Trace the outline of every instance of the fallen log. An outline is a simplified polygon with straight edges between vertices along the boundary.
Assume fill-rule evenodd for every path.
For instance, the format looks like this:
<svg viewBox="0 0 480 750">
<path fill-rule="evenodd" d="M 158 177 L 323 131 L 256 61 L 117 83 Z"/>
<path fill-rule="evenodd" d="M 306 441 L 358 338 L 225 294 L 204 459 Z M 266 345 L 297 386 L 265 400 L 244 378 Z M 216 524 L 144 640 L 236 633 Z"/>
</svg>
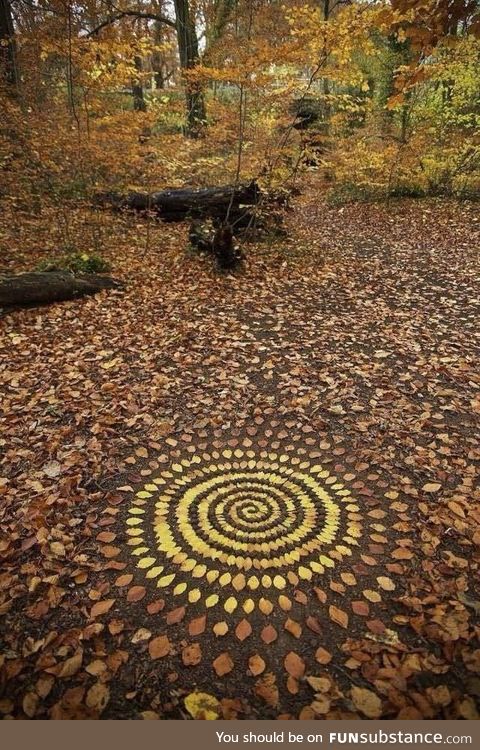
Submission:
<svg viewBox="0 0 480 750">
<path fill-rule="evenodd" d="M 110 277 L 94 274 L 86 274 L 74 275 L 63 270 L 62 272 L 30 272 L 17 275 L 10 275 L 0 274 L 0 307 L 21 306 L 69 300 L 85 295 L 93 294 L 105 289 L 120 289 L 123 285 L 118 281 Z"/>
<path fill-rule="evenodd" d="M 255 181 L 244 185 L 194 189 L 190 188 L 172 189 L 150 193 L 131 192 L 125 195 L 114 193 L 100 193 L 96 195 L 96 201 L 106 206 L 110 206 L 120 210 L 149 211 L 155 212 L 163 221 L 172 222 L 209 217 L 224 222 L 227 218 L 231 225 L 246 219 L 250 220 L 251 212 L 248 208 L 257 204 L 260 198 L 260 191 Z"/>
</svg>

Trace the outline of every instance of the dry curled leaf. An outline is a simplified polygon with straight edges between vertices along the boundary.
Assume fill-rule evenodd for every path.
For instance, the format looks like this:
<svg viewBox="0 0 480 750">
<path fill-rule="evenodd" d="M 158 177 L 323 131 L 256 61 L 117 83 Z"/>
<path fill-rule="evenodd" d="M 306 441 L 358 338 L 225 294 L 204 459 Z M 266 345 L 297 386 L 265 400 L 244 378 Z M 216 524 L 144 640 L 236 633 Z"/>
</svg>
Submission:
<svg viewBox="0 0 480 750">
<path fill-rule="evenodd" d="M 349 620 L 348 614 L 339 608 L 333 605 L 329 605 L 329 616 L 332 621 L 344 628 L 347 628 Z"/>
<path fill-rule="evenodd" d="M 288 632 L 296 638 L 300 638 L 302 631 L 302 627 L 298 622 L 288 618 L 285 622 L 284 627 Z"/>
<path fill-rule="evenodd" d="M 279 691 L 276 682 L 276 676 L 270 672 L 264 675 L 255 683 L 254 692 L 257 696 L 261 698 L 271 707 L 276 708 L 279 703 Z"/>
<path fill-rule="evenodd" d="M 107 685 L 97 681 L 87 692 L 85 702 L 88 707 L 93 709 L 100 714 L 104 711 L 109 701 L 110 695 L 110 691 Z"/>
</svg>

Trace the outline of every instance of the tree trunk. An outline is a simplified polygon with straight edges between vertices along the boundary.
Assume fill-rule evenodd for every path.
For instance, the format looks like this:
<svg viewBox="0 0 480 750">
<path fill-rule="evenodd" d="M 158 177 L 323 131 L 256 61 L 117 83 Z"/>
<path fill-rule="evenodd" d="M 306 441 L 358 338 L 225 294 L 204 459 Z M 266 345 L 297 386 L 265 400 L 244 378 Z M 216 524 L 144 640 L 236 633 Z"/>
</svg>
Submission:
<svg viewBox="0 0 480 750">
<path fill-rule="evenodd" d="M 132 85 L 133 107 L 135 111 L 141 111 L 145 112 L 147 108 L 146 103 L 144 97 L 143 87 L 141 77 L 140 77 L 133 81 Z M 142 67 L 142 61 L 139 56 L 135 56 L 134 60 L 136 69 L 141 75 Z"/>
<path fill-rule="evenodd" d="M 77 297 L 96 293 L 104 289 L 121 289 L 123 285 L 118 281 L 111 278 L 95 274 L 83 274 L 76 276 L 68 272 L 31 272 L 12 276 L 0 275 L 0 307 L 17 306 L 23 306 L 33 304 L 49 303 L 73 299 Z"/>
<path fill-rule="evenodd" d="M 105 205 L 110 205 L 119 209 L 127 209 L 141 211 L 155 211 L 163 221 L 182 221 L 189 218 L 211 217 L 223 222 L 229 216 L 231 223 L 242 223 L 242 218 L 250 218 L 251 214 L 246 207 L 255 205 L 259 201 L 260 192 L 255 182 L 236 186 L 226 186 L 215 188 L 192 189 L 188 188 L 167 190 L 148 194 L 135 192 L 125 195 L 110 193 L 97 195 L 97 200 Z"/>
<path fill-rule="evenodd" d="M 10 0 L 0 0 L 0 77 L 4 79 L 12 92 L 15 91 L 18 84 L 18 79 L 16 63 L 16 51 L 15 34 L 12 14 L 11 9 Z"/>
<path fill-rule="evenodd" d="M 194 21 L 191 15 L 189 4 L 189 0 L 174 0 L 176 19 L 177 36 L 181 70 L 188 72 L 195 67 L 199 61 L 198 40 Z M 206 114 L 204 98 L 201 86 L 186 79 L 186 133 L 193 137 L 197 137 L 203 128 L 206 120 Z"/>
<path fill-rule="evenodd" d="M 220 269 L 226 270 L 235 268 L 238 264 L 241 258 L 240 254 L 235 246 L 233 241 L 234 235 L 233 227 L 229 224 L 223 223 L 216 227 L 213 234 L 205 231 L 200 224 L 194 222 L 190 227 L 189 234 L 190 244 L 203 252 L 207 252 L 213 254 Z"/>
</svg>

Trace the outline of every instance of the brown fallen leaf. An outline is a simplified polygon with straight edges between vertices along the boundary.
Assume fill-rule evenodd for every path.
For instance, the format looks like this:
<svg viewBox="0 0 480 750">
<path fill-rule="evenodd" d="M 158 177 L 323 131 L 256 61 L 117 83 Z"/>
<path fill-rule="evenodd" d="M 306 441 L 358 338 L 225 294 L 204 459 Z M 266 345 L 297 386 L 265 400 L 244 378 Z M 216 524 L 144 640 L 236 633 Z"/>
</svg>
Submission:
<svg viewBox="0 0 480 750">
<path fill-rule="evenodd" d="M 257 676 L 263 673 L 265 669 L 266 665 L 264 661 L 257 653 L 249 658 L 249 671 L 253 676 Z"/>
<path fill-rule="evenodd" d="M 312 689 L 317 693 L 327 693 L 331 690 L 332 684 L 330 678 L 326 677 L 308 676 L 306 680 Z"/>
<path fill-rule="evenodd" d="M 199 643 L 194 643 L 186 646 L 182 651 L 182 661 L 185 666 L 194 666 L 199 664 L 202 659 L 202 655 L 201 648 Z"/>
<path fill-rule="evenodd" d="M 368 616 L 370 611 L 368 603 L 360 600 L 356 600 L 351 602 L 351 606 L 354 613 L 361 616 Z"/>
<path fill-rule="evenodd" d="M 381 717 L 382 713 L 382 703 L 378 695 L 369 689 L 353 686 L 350 694 L 355 708 L 366 716 L 371 719 L 377 719 Z"/>
<path fill-rule="evenodd" d="M 89 674 L 97 677 L 103 673 L 107 670 L 107 666 L 104 660 L 96 659 L 91 662 L 85 667 L 85 671 Z"/>
<path fill-rule="evenodd" d="M 286 685 L 287 689 L 290 694 L 295 695 L 299 692 L 299 684 L 298 680 L 293 677 L 290 674 L 287 679 L 287 681 Z"/>
<path fill-rule="evenodd" d="M 333 659 L 332 654 L 322 647 L 319 647 L 315 653 L 315 658 L 318 663 L 325 665 L 329 663 Z"/>
<path fill-rule="evenodd" d="M 315 700 L 311 703 L 311 707 L 315 714 L 322 716 L 326 715 L 329 711 L 331 706 L 331 700 L 327 695 L 318 694 Z"/>
<path fill-rule="evenodd" d="M 146 588 L 142 586 L 133 586 L 128 590 L 127 597 L 127 602 L 137 602 L 144 598 L 146 594 Z"/>
<path fill-rule="evenodd" d="M 284 666 L 287 672 L 294 678 L 299 679 L 304 676 L 305 670 L 305 664 L 302 658 L 294 652 L 289 652 L 286 656 L 284 660 Z"/>
<path fill-rule="evenodd" d="M 112 635 L 116 635 L 123 631 L 123 630 L 125 626 L 123 621 L 118 619 L 114 619 L 109 621 L 108 625 L 108 629 L 111 634 Z"/>
<path fill-rule="evenodd" d="M 402 548 L 401 547 L 394 550 L 393 551 L 391 555 L 394 559 L 401 560 L 409 560 L 413 558 L 413 553 L 411 550 Z"/>
<path fill-rule="evenodd" d="M 279 691 L 276 685 L 276 677 L 272 672 L 268 672 L 255 683 L 254 693 L 265 701 L 269 705 L 274 708 L 278 707 L 279 701 Z"/>
<path fill-rule="evenodd" d="M 114 541 L 117 535 L 113 532 L 103 531 L 98 534 L 96 538 L 99 541 L 103 543 L 110 543 Z"/>
<path fill-rule="evenodd" d="M 344 628 L 347 628 L 349 620 L 348 614 L 339 608 L 333 605 L 329 605 L 329 616 L 332 621 Z"/>
<path fill-rule="evenodd" d="M 95 618 L 102 615 L 107 613 L 113 605 L 116 599 L 108 599 L 102 600 L 97 602 L 92 606 L 90 614 L 90 618 Z"/>
<path fill-rule="evenodd" d="M 252 632 L 252 628 L 249 622 L 245 619 L 241 620 L 235 628 L 235 633 L 237 638 L 241 641 L 245 640 L 246 638 L 250 636 Z"/>
<path fill-rule="evenodd" d="M 120 587 L 128 586 L 131 582 L 133 579 L 133 574 L 124 574 L 120 576 L 115 580 L 115 586 Z"/>
<path fill-rule="evenodd" d="M 100 552 L 105 558 L 110 559 L 119 555 L 121 551 L 121 548 L 115 546 L 109 545 L 105 545 L 100 548 Z"/>
<path fill-rule="evenodd" d="M 297 639 L 301 637 L 302 631 L 302 627 L 298 622 L 291 619 L 288 617 L 284 624 L 284 629 L 286 630 Z"/>
<path fill-rule="evenodd" d="M 200 635 L 205 631 L 206 625 L 206 614 L 190 621 L 188 628 L 189 634 L 192 636 Z"/>
<path fill-rule="evenodd" d="M 27 717 L 31 719 L 35 716 L 37 709 L 39 701 L 39 696 L 34 692 L 27 692 L 24 696 L 22 702 L 22 706 L 23 710 Z"/>
<path fill-rule="evenodd" d="M 432 482 L 431 483 L 427 483 L 422 487 L 422 491 L 425 492 L 430 493 L 434 493 L 440 490 L 442 485 L 440 483 Z"/>
<path fill-rule="evenodd" d="M 321 634 L 322 630 L 320 623 L 316 617 L 309 615 L 306 619 L 306 624 L 309 629 L 313 632 L 317 634 Z"/>
<path fill-rule="evenodd" d="M 97 682 L 87 691 L 85 702 L 88 707 L 93 709 L 101 714 L 109 702 L 110 692 L 108 687 L 105 683 Z"/>
<path fill-rule="evenodd" d="M 171 647 L 170 641 L 166 635 L 160 635 L 150 641 L 148 648 L 151 659 L 155 659 L 162 658 L 166 656 L 170 653 Z"/>
<path fill-rule="evenodd" d="M 274 642 L 277 638 L 277 632 L 272 625 L 266 625 L 261 632 L 261 637 L 263 641 L 267 644 Z"/>
<path fill-rule="evenodd" d="M 221 654 L 214 660 L 212 665 L 218 677 L 220 677 L 231 672 L 234 666 L 234 663 L 229 653 L 225 652 Z"/>
<path fill-rule="evenodd" d="M 55 674 L 59 678 L 66 678 L 71 677 L 77 673 L 82 665 L 83 657 L 83 651 L 79 650 L 74 655 L 55 667 L 47 670 L 50 673 Z"/>
<path fill-rule="evenodd" d="M 185 606 L 181 606 L 167 613 L 166 618 L 166 622 L 168 625 L 177 624 L 182 621 L 185 615 L 186 610 Z"/>
</svg>

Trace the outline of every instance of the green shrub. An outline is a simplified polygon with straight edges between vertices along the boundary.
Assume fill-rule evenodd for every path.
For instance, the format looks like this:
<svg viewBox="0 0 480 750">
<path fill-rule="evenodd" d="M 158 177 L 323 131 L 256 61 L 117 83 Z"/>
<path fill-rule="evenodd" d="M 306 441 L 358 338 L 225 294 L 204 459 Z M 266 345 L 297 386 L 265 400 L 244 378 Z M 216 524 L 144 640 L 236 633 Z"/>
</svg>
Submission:
<svg viewBox="0 0 480 750">
<path fill-rule="evenodd" d="M 80 253 L 76 252 L 63 255 L 56 258 L 49 258 L 42 261 L 38 267 L 38 271 L 54 271 L 67 270 L 73 273 L 104 273 L 110 270 L 110 264 L 98 254 Z"/>
</svg>

